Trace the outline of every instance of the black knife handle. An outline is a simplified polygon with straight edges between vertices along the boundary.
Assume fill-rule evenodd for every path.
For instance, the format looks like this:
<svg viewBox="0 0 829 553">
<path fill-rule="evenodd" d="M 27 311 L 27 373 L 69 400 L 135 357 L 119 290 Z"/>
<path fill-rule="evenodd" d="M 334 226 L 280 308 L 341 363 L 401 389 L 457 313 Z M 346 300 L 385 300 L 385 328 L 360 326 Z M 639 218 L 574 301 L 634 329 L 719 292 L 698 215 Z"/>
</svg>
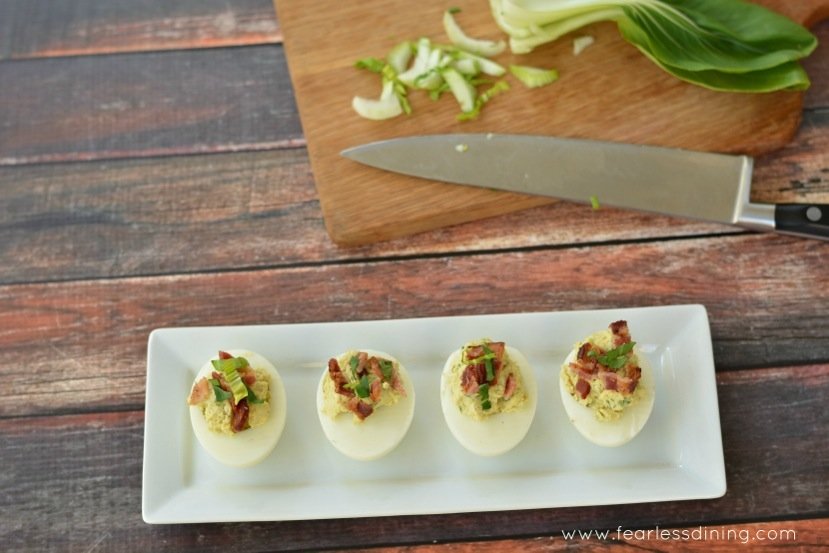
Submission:
<svg viewBox="0 0 829 553">
<path fill-rule="evenodd" d="M 776 204 L 775 209 L 775 230 L 782 233 L 792 234 L 800 236 L 829 240 L 829 204 Z"/>
</svg>

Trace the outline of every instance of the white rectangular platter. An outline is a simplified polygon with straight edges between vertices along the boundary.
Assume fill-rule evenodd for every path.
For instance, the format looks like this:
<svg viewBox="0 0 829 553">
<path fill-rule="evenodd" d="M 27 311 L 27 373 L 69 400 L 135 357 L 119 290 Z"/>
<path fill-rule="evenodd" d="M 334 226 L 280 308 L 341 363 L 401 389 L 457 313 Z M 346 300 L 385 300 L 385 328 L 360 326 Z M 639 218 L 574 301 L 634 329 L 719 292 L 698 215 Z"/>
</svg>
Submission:
<svg viewBox="0 0 829 553">
<path fill-rule="evenodd" d="M 726 485 L 711 338 L 706 310 L 699 304 L 605 310 L 507 314 L 375 321 L 246 326 L 171 328 L 154 330 L 149 337 L 144 446 L 142 514 L 147 523 L 287 520 L 464 512 L 648 502 L 719 497 L 725 493 Z M 186 399 L 198 368 L 221 349 L 248 349 L 262 354 L 276 365 L 287 391 L 287 422 L 281 438 L 271 455 L 257 466 L 241 469 L 222 466 L 201 449 L 191 429 Z M 444 422 L 439 397 L 441 371 L 447 356 L 466 342 L 485 337 L 502 341 L 522 351 L 532 365 L 538 385 L 537 413 L 525 439 L 511 451 L 494 458 L 475 457 L 456 442 Z M 627 320 L 635 341 L 654 369 L 656 399 L 651 417 L 639 436 L 619 448 L 603 448 L 586 441 L 569 422 L 561 403 L 558 387 L 559 368 L 575 342 L 619 319 Z M 416 403 L 413 423 L 400 445 L 386 457 L 372 461 L 353 461 L 336 451 L 325 438 L 316 412 L 315 393 L 328 359 L 352 348 L 386 351 L 406 366 L 415 387 Z"/>
</svg>

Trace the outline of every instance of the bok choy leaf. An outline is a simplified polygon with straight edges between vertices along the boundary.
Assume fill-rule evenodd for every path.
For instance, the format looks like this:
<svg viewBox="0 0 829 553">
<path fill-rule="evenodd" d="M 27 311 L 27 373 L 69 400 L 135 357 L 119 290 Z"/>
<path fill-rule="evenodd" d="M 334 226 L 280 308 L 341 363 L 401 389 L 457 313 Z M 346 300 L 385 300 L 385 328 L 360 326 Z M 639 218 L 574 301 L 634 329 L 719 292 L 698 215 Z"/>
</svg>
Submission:
<svg viewBox="0 0 829 553">
<path fill-rule="evenodd" d="M 489 0 L 495 21 L 510 37 L 510 48 L 515 53 L 524 53 L 588 24 L 604 21 L 615 21 L 623 38 L 632 44 L 662 69 L 683 80 L 714 90 L 749 92 L 768 92 L 778 90 L 802 90 L 808 88 L 810 80 L 797 61 L 813 52 L 817 44 L 816 38 L 806 29 L 783 16 L 760 6 L 741 0 Z"/>
</svg>

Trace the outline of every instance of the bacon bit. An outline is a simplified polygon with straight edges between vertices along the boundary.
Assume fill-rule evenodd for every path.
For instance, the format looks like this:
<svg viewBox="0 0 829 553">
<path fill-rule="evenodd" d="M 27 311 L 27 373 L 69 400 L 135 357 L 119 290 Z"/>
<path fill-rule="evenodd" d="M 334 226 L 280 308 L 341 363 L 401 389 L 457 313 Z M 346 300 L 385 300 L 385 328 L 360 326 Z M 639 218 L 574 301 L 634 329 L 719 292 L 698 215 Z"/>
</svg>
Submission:
<svg viewBox="0 0 829 553">
<path fill-rule="evenodd" d="M 194 386 L 188 399 L 188 405 L 196 405 L 204 401 L 210 397 L 211 393 L 211 389 L 207 378 L 201 378 Z"/>
<path fill-rule="evenodd" d="M 347 403 L 348 410 L 355 414 L 359 420 L 363 420 L 373 413 L 373 407 L 368 403 L 361 400 L 354 395 Z"/>
<path fill-rule="evenodd" d="M 502 362 L 505 350 L 505 342 L 486 342 L 485 344 L 474 346 L 472 346 L 466 349 L 467 358 L 470 360 L 476 359 L 486 354 L 484 347 L 484 345 L 495 355 L 495 360 Z"/>
<path fill-rule="evenodd" d="M 371 357 L 368 362 L 369 366 L 369 372 L 373 375 L 378 378 L 381 383 L 384 377 L 379 361 L 376 357 Z"/>
<path fill-rule="evenodd" d="M 631 376 L 620 375 L 611 371 L 603 371 L 601 375 L 606 389 L 618 391 L 624 394 L 630 394 L 636 389 L 641 371 L 637 366 L 634 371 L 630 371 Z"/>
<path fill-rule="evenodd" d="M 227 392 L 231 392 L 230 386 L 225 379 L 223 375 L 216 371 L 211 371 L 212 378 L 218 381 L 220 386 L 223 390 Z"/>
<path fill-rule="evenodd" d="M 406 397 L 407 393 L 404 385 L 396 370 L 393 374 L 391 384 L 392 389 L 393 389 L 399 393 L 404 397 Z"/>
<path fill-rule="evenodd" d="M 238 370 L 238 374 L 239 373 L 242 380 L 246 386 L 251 387 L 256 382 L 256 378 L 255 373 L 250 367 L 246 367 Z"/>
<path fill-rule="evenodd" d="M 486 370 L 484 364 L 476 364 L 472 365 L 467 365 L 461 376 L 461 386 L 463 390 L 467 395 L 471 395 L 477 393 L 479 386 L 486 381 Z"/>
<path fill-rule="evenodd" d="M 336 393 L 349 397 L 355 397 L 355 392 L 345 387 L 347 380 L 340 367 L 337 360 L 334 358 L 330 358 L 328 364 L 328 372 L 330 377 L 334 383 Z"/>
<path fill-rule="evenodd" d="M 235 358 L 230 354 L 228 353 L 223 351 L 219 351 L 218 353 L 219 359 L 223 360 Z"/>
<path fill-rule="evenodd" d="M 620 320 L 610 324 L 609 327 L 613 336 L 613 343 L 615 348 L 631 341 L 629 330 L 626 320 Z"/>
<path fill-rule="evenodd" d="M 577 391 L 583 400 L 589 395 L 591 389 L 590 385 L 586 380 L 579 378 L 575 386 L 576 391 Z"/>
<path fill-rule="evenodd" d="M 509 400 L 512 396 L 517 388 L 517 381 L 512 373 L 507 376 L 503 397 L 505 400 Z"/>
<path fill-rule="evenodd" d="M 485 364 L 468 365 L 462 377 L 462 387 L 467 394 L 475 394 L 480 384 L 487 382 L 493 386 L 498 380 L 503 363 L 505 351 L 505 342 L 486 342 L 485 344 L 473 346 L 466 348 L 466 356 L 468 360 L 473 361 L 487 354 L 485 346 L 496 356 L 492 360 L 493 378 L 488 381 L 486 379 L 486 368 Z M 473 375 L 465 375 L 470 367 L 479 367 L 474 369 L 475 383 L 473 384 L 471 379 Z"/>
<path fill-rule="evenodd" d="M 583 400 L 590 392 L 590 381 L 595 378 L 601 378 L 605 389 L 619 392 L 625 395 L 633 394 L 641 377 L 641 368 L 629 362 L 623 369 L 623 373 L 614 371 L 600 364 L 596 358 L 606 353 L 603 349 L 587 342 L 581 345 L 576 355 L 576 361 L 570 363 L 569 368 L 578 378 L 576 388 Z M 614 348 L 632 341 L 626 321 L 620 320 L 609 325 L 613 338 Z M 593 357 L 589 354 L 594 351 Z"/>
<path fill-rule="evenodd" d="M 360 377 L 367 372 L 368 357 L 367 353 L 363 352 L 358 352 L 357 357 L 358 362 L 355 370 L 355 374 Z"/>
<path fill-rule="evenodd" d="M 378 402 L 381 397 L 383 387 L 382 380 L 376 379 L 371 381 L 370 388 L 370 399 L 374 402 Z"/>
<path fill-rule="evenodd" d="M 231 424 L 231 429 L 235 432 L 240 432 L 248 427 L 249 407 L 246 398 L 242 398 L 238 404 L 234 405 L 233 401 L 230 401 L 232 413 Z"/>
</svg>

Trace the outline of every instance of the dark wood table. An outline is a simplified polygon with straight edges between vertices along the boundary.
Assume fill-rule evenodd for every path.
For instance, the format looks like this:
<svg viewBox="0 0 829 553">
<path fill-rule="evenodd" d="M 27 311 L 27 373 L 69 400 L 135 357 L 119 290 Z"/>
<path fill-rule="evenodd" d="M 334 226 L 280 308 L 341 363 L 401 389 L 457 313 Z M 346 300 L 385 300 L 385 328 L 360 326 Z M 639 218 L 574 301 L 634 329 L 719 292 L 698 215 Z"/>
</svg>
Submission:
<svg viewBox="0 0 829 553">
<path fill-rule="evenodd" d="M 596 214 L 562 203 L 385 243 L 348 249 L 338 248 L 326 236 L 282 47 L 280 28 L 269 0 L 94 1 L 90 0 L 3 0 L 0 4 L 0 434 L 0 548 L 4 551 L 248 551 L 356 548 L 425 551 L 553 550 L 625 543 L 629 548 L 732 550 L 736 541 L 639 540 L 617 535 L 616 529 L 720 528 L 751 533 L 751 544 L 783 549 L 829 547 L 829 243 L 607 209 Z M 665 305 L 703 303 L 711 320 L 728 489 L 722 499 L 486 513 L 235 524 L 147 525 L 140 516 L 147 338 L 151 329 L 176 326 L 292 323 Z M 815 29 L 823 44 L 806 65 L 814 84 L 806 95 L 801 129 L 788 147 L 757 161 L 754 201 L 829 201 L 829 24 Z M 572 529 L 613 531 L 604 539 L 562 535 Z M 503 270 L 521 278 L 495 278 Z"/>
</svg>

